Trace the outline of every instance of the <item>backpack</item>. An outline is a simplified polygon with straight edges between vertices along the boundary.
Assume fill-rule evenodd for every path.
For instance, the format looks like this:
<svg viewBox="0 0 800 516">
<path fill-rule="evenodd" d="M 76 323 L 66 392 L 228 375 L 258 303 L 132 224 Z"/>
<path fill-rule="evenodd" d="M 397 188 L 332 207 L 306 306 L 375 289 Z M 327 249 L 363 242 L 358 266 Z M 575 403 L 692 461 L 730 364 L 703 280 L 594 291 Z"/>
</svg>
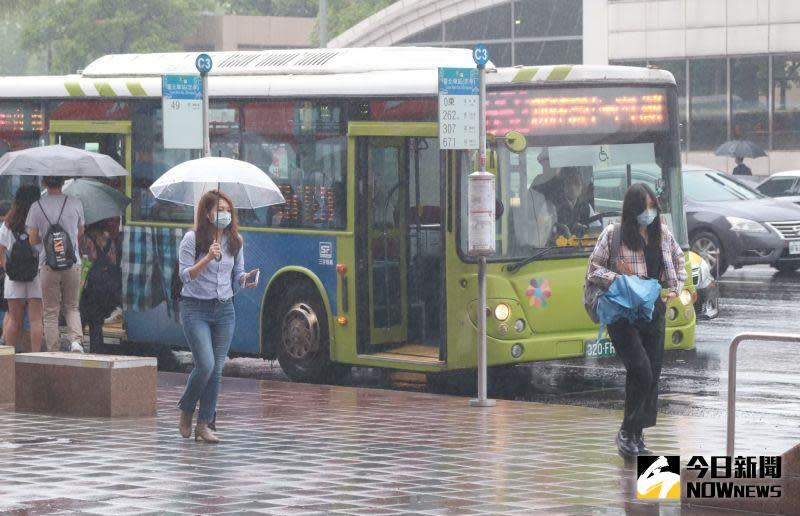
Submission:
<svg viewBox="0 0 800 516">
<path fill-rule="evenodd" d="M 46 256 L 45 264 L 54 270 L 65 270 L 70 268 L 76 263 L 76 259 L 73 244 L 69 235 L 59 223 L 68 199 L 66 195 L 61 210 L 55 224 L 51 223 L 39 201 L 37 203 L 49 225 L 48 229 L 44 237 L 43 242 L 44 251 Z"/>
<path fill-rule="evenodd" d="M 20 233 L 12 232 L 15 238 L 15 242 L 7 253 L 6 266 L 6 275 L 13 281 L 26 282 L 30 282 L 34 280 L 38 273 L 39 263 L 39 253 L 30 243 L 27 232 Z"/>
<path fill-rule="evenodd" d="M 597 311 L 599 297 L 607 291 L 604 288 L 588 281 L 588 267 L 583 288 L 583 304 L 586 311 L 592 321 L 596 324 L 600 323 Z M 615 223 L 612 228 L 611 241 L 609 252 L 609 259 L 608 268 L 613 271 L 616 269 L 616 263 L 620 253 L 622 235 L 621 226 Z"/>
<path fill-rule="evenodd" d="M 108 255 L 113 242 L 110 238 L 105 247 L 101 249 L 93 237 L 89 237 L 97 250 L 97 257 L 89 269 L 80 300 L 80 312 L 90 319 L 104 319 L 110 315 L 113 309 L 121 305 L 122 285 L 122 275 L 121 268 L 112 261 Z"/>
</svg>

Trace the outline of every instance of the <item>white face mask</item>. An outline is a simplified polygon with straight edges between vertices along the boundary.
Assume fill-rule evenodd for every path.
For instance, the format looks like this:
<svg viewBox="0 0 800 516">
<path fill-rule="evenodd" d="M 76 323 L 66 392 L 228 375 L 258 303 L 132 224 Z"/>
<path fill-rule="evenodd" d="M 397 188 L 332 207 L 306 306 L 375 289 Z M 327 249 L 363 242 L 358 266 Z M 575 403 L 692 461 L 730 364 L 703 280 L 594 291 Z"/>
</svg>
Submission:
<svg viewBox="0 0 800 516">
<path fill-rule="evenodd" d="M 637 218 L 638 223 L 643 226 L 649 226 L 655 219 L 657 215 L 657 210 L 653 208 L 647 209 L 638 215 Z"/>
<path fill-rule="evenodd" d="M 232 216 L 230 212 L 221 211 L 216 213 L 215 215 L 211 215 L 210 218 L 211 222 L 219 229 L 223 229 L 228 227 L 232 221 Z"/>
</svg>

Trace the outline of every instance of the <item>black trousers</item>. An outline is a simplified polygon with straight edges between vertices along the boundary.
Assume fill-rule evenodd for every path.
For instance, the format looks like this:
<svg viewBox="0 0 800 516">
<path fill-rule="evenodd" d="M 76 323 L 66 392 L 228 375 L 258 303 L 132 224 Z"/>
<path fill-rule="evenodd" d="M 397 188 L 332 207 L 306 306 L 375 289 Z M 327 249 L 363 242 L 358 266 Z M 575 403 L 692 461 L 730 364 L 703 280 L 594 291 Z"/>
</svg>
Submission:
<svg viewBox="0 0 800 516">
<path fill-rule="evenodd" d="M 657 300 L 652 321 L 640 320 L 632 323 L 624 319 L 608 325 L 608 332 L 617 353 L 626 368 L 626 394 L 624 408 L 624 416 L 621 428 L 629 432 L 637 432 L 656 424 L 659 382 L 663 362 L 665 327 L 665 305 L 661 300 Z"/>
</svg>

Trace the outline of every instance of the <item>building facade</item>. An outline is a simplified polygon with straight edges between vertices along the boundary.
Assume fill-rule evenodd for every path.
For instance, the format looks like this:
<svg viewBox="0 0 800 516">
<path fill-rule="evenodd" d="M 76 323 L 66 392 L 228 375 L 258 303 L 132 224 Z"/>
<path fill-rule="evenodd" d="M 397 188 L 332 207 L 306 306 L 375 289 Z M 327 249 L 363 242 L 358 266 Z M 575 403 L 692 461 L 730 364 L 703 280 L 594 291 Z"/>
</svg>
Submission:
<svg viewBox="0 0 800 516">
<path fill-rule="evenodd" d="M 800 0 L 400 0 L 331 41 L 330 46 L 408 45 L 470 47 L 480 41 L 488 44 L 493 62 L 499 66 L 554 64 L 560 63 L 617 64 L 660 67 L 673 73 L 679 86 L 681 129 L 685 161 L 731 171 L 733 160 L 714 156 L 714 148 L 730 139 L 750 139 L 764 148 L 769 157 L 748 161 L 755 174 L 766 174 L 782 170 L 800 169 Z"/>
</svg>

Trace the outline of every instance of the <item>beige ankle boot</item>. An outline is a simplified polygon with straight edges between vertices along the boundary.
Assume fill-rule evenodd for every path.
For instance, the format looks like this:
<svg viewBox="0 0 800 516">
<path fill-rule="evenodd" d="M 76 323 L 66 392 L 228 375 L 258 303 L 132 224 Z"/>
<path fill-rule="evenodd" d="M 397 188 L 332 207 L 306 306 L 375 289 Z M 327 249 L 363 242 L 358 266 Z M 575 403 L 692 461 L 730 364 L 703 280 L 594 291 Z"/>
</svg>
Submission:
<svg viewBox="0 0 800 516">
<path fill-rule="evenodd" d="M 202 422 L 204 423 L 198 423 L 195 428 L 195 441 L 203 441 L 211 444 L 215 444 L 220 442 L 218 438 L 208 427 L 208 423 Z"/>
<path fill-rule="evenodd" d="M 191 412 L 181 411 L 180 421 L 179 426 L 180 433 L 183 438 L 190 438 L 192 431 L 192 418 L 193 414 Z"/>
</svg>

